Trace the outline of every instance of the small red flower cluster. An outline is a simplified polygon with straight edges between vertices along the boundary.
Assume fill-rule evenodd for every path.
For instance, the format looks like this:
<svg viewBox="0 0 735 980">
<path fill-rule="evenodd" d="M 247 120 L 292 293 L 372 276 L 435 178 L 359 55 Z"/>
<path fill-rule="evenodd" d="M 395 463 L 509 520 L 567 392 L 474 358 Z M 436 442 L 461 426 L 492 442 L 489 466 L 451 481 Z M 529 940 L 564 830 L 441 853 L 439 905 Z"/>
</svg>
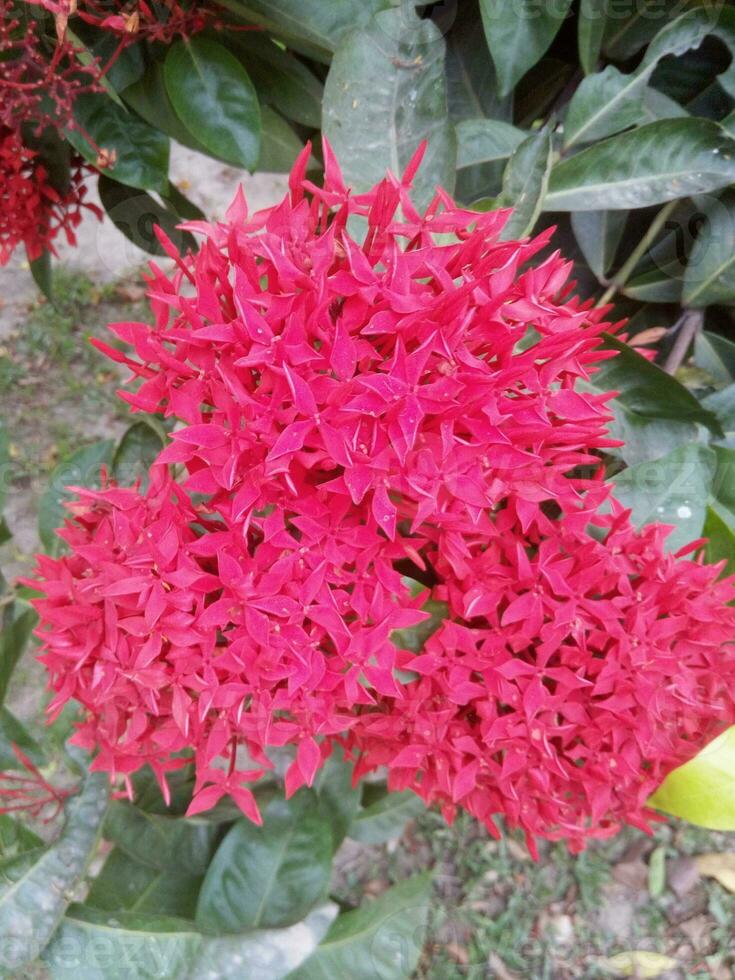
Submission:
<svg viewBox="0 0 735 980">
<path fill-rule="evenodd" d="M 0 126 L 11 130 L 19 136 L 21 125 L 39 136 L 48 125 L 60 132 L 71 123 L 74 101 L 80 94 L 98 90 L 101 66 L 94 60 L 85 65 L 79 58 L 74 44 L 64 32 L 60 32 L 51 54 L 45 48 L 41 26 L 30 15 L 31 6 L 25 0 L 0 0 Z"/>
<path fill-rule="evenodd" d="M 415 210 L 409 191 L 418 156 L 401 179 L 389 176 L 366 194 L 350 194 L 327 145 L 324 186 L 306 179 L 307 152 L 296 162 L 285 201 L 251 217 L 240 193 L 223 223 L 187 225 L 205 238 L 197 256 L 183 258 L 162 238 L 177 266 L 171 277 L 154 267 L 149 289 L 156 323 L 118 323 L 112 330 L 135 350 L 133 358 L 100 344 L 142 381 L 124 396 L 136 410 L 165 412 L 182 423 L 152 470 L 148 492 L 112 487 L 82 493 L 64 533 L 70 555 L 39 560 L 41 635 L 57 708 L 75 697 L 87 711 L 79 739 L 99 751 L 94 766 L 125 777 L 148 762 L 162 779 L 193 750 L 197 778 L 191 814 L 230 794 L 252 819 L 259 817 L 249 785 L 272 766 L 268 751 L 277 746 L 297 747 L 285 780 L 289 794 L 312 781 L 324 758 L 339 744 L 356 759 L 356 776 L 385 765 L 392 788 L 411 788 L 451 817 L 461 805 L 492 828 L 495 813 L 533 837 L 566 838 L 575 848 L 626 823 L 646 825 L 646 797 L 669 770 L 692 756 L 735 717 L 732 585 L 717 581 L 719 569 L 664 554 L 662 528 L 636 533 L 599 476 L 599 451 L 607 448 L 605 398 L 577 389 L 599 362 L 603 312 L 569 297 L 568 265 L 555 254 L 531 266 L 549 235 L 524 242 L 499 240 L 506 214 L 463 211 L 440 189 L 425 214 Z M 406 634 L 428 633 L 422 608 L 429 597 L 447 605 L 448 616 L 419 649 L 403 649 Z"/>
<path fill-rule="evenodd" d="M 0 265 L 6 264 L 18 244 L 24 243 L 31 262 L 46 251 L 54 252 L 53 241 L 62 230 L 71 244 L 75 244 L 74 231 L 80 222 L 83 208 L 89 208 L 101 217 L 101 212 L 84 201 L 86 193 L 84 182 L 90 169 L 77 154 L 72 154 L 71 169 L 62 192 L 54 186 L 35 146 L 41 138 L 54 131 L 59 133 L 72 122 L 73 103 L 78 96 L 99 89 L 100 66 L 95 62 L 85 65 L 79 59 L 73 43 L 64 35 L 59 37 L 51 55 L 44 48 L 41 29 L 35 20 L 21 17 L 22 5 L 12 0 L 0 0 Z"/>
<path fill-rule="evenodd" d="M 12 132 L 0 129 L 0 266 L 7 263 L 17 245 L 24 243 L 30 261 L 37 259 L 47 250 L 55 254 L 54 241 L 62 230 L 70 244 L 76 244 L 75 230 L 81 222 L 83 209 L 88 209 L 101 217 L 101 213 L 96 206 L 85 201 L 86 194 L 85 177 L 88 169 L 81 159 L 77 159 L 70 174 L 68 190 L 62 195 L 51 184 L 45 168 L 34 151 L 23 145 L 18 136 Z"/>
<path fill-rule="evenodd" d="M 28 3 L 43 7 L 64 23 L 74 14 L 86 23 L 118 35 L 122 47 L 142 39 L 168 44 L 179 37 L 187 38 L 203 30 L 211 17 L 211 12 L 196 0 L 139 0 L 133 6 L 128 2 L 101 0 L 24 0 Z"/>
</svg>

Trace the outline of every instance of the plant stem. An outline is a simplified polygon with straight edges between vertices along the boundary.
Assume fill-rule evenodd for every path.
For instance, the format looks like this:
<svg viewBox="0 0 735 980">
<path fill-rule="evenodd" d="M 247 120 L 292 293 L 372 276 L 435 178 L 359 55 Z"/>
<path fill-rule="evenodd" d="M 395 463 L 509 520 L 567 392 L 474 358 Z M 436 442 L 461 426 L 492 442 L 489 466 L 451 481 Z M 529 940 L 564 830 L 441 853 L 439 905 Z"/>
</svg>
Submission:
<svg viewBox="0 0 735 980">
<path fill-rule="evenodd" d="M 636 266 L 660 232 L 667 219 L 679 202 L 677 199 L 666 204 L 656 215 L 648 229 L 623 265 L 612 278 L 608 287 L 596 303 L 597 307 L 606 305 L 625 284 Z"/>
<path fill-rule="evenodd" d="M 663 365 L 663 370 L 672 375 L 676 372 L 681 365 L 692 342 L 703 325 L 704 314 L 702 310 L 689 309 L 684 311 L 676 326 L 676 339 Z"/>
</svg>

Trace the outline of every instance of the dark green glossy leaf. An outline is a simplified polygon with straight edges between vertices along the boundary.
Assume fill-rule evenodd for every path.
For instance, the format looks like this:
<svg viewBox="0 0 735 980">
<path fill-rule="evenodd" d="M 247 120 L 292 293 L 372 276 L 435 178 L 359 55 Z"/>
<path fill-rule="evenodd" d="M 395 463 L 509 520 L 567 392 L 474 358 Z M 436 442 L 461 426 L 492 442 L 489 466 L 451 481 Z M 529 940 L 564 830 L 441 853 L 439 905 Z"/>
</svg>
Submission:
<svg viewBox="0 0 735 980">
<path fill-rule="evenodd" d="M 366 980 L 407 980 L 414 974 L 424 942 L 431 894 L 431 876 L 427 874 L 406 879 L 382 894 L 374 901 L 339 916 L 315 951 L 302 966 L 289 975 L 289 980 Z"/>
<path fill-rule="evenodd" d="M 258 162 L 258 170 L 263 172 L 282 173 L 289 172 L 293 165 L 297 156 L 303 148 L 303 144 L 293 129 L 277 112 L 267 106 L 262 109 L 261 153 Z"/>
<path fill-rule="evenodd" d="M 456 121 L 483 118 L 511 123 L 513 112 L 513 95 L 502 98 L 498 94 L 494 68 L 485 45 L 477 42 L 484 32 L 479 10 L 474 3 L 461 3 L 452 11 L 454 18 L 451 28 L 445 36 L 446 44 L 446 68 L 448 103 L 451 118 Z"/>
<path fill-rule="evenodd" d="M 147 66 L 144 76 L 137 82 L 125 90 L 122 94 L 124 102 L 149 124 L 183 145 L 205 154 L 210 151 L 192 135 L 179 119 L 169 98 L 165 88 L 163 63 L 154 61 Z M 160 190 L 161 194 L 168 193 L 169 187 Z"/>
<path fill-rule="evenodd" d="M 518 146 L 509 159 L 504 175 L 501 202 L 502 206 L 512 207 L 513 211 L 502 230 L 501 238 L 506 240 L 518 239 L 530 234 L 542 209 L 548 183 L 551 166 L 552 147 L 550 129 L 545 129 L 528 137 Z"/>
<path fill-rule="evenodd" d="M 13 751 L 13 745 L 17 746 L 34 764 L 40 766 L 46 762 L 39 745 L 23 725 L 4 705 L 0 710 L 0 770 L 11 769 L 21 769 L 22 765 Z"/>
<path fill-rule="evenodd" d="M 694 348 L 694 359 L 697 366 L 705 371 L 720 385 L 730 385 L 735 379 L 735 343 L 718 334 L 704 331 L 696 336 Z"/>
<path fill-rule="evenodd" d="M 485 35 L 494 63 L 501 95 L 510 93 L 520 79 L 546 52 L 560 28 L 571 5 L 571 0 L 539 4 L 531 0 L 516 0 L 512 3 L 502 0 L 480 0 Z"/>
<path fill-rule="evenodd" d="M 625 74 L 610 64 L 603 71 L 585 78 L 571 100 L 565 122 L 565 144 L 570 145 L 597 140 L 641 122 L 645 117 L 645 89 L 661 59 L 667 56 L 679 56 L 690 49 L 699 47 L 704 39 L 714 31 L 724 33 L 725 39 L 735 46 L 735 36 L 726 23 L 729 19 L 723 13 L 721 24 L 717 24 L 712 12 L 702 7 L 685 13 L 663 27 L 651 42 L 640 65 L 631 73 Z"/>
<path fill-rule="evenodd" d="M 716 460 L 713 450 L 701 444 L 691 444 L 676 449 L 661 458 L 629 467 L 614 478 L 616 497 L 627 507 L 632 508 L 632 520 L 637 526 L 653 522 L 675 525 L 675 529 L 666 540 L 667 550 L 675 551 L 702 535 L 708 500 L 715 474 Z"/>
<path fill-rule="evenodd" d="M 178 229 L 179 218 L 144 191 L 121 184 L 102 174 L 99 178 L 98 187 L 100 198 L 107 214 L 121 233 L 139 248 L 153 255 L 164 256 L 166 253 L 155 234 L 154 228 L 159 225 L 168 236 L 182 252 L 196 247 L 193 236 Z"/>
<path fill-rule="evenodd" d="M 341 844 L 360 805 L 361 793 L 360 786 L 353 787 L 354 763 L 342 758 L 341 750 L 335 749 L 318 771 L 313 788 L 323 805 L 322 812 L 328 815 L 331 825 L 334 851 Z"/>
<path fill-rule="evenodd" d="M 241 60 L 256 88 L 261 104 L 270 105 L 287 118 L 310 128 L 320 128 L 323 84 L 306 65 L 260 32 L 239 32 L 223 39 L 228 46 Z"/>
<path fill-rule="evenodd" d="M 435 185 L 453 188 L 456 157 L 456 137 L 448 116 L 444 62 L 444 41 L 436 26 L 429 20 L 420 20 L 405 6 L 379 12 L 368 26 L 348 35 L 335 53 L 325 87 L 323 111 L 323 128 L 341 165 L 346 181 L 362 192 L 384 177 L 387 169 L 400 174 L 423 139 L 428 140 L 428 149 L 414 181 L 415 199 L 425 206 L 433 195 Z"/>
<path fill-rule="evenodd" d="M 248 20 L 262 26 L 288 42 L 288 47 L 328 63 L 330 56 L 340 42 L 352 29 L 365 26 L 375 12 L 389 5 L 387 0 L 284 0 L 226 0 L 221 5 L 240 14 Z"/>
<path fill-rule="evenodd" d="M 605 346 L 617 350 L 619 355 L 604 363 L 594 377 L 595 386 L 604 391 L 618 391 L 617 398 L 626 409 L 646 419 L 670 419 L 693 423 L 698 422 L 721 436 L 722 430 L 715 415 L 703 407 L 700 403 L 682 384 L 655 365 L 648 361 L 626 344 L 608 335 L 605 339 Z"/>
<path fill-rule="evenodd" d="M 29 267 L 34 281 L 43 295 L 50 301 L 53 302 L 53 287 L 52 276 L 51 255 L 49 251 L 44 251 L 40 256 L 31 260 L 29 257 Z"/>
<path fill-rule="evenodd" d="M 598 280 L 604 280 L 613 264 L 621 242 L 628 216 L 625 211 L 582 211 L 571 214 L 571 224 L 577 242 L 587 262 Z"/>
<path fill-rule="evenodd" d="M 147 475 L 151 466 L 165 445 L 165 433 L 159 431 L 147 422 L 136 422 L 128 428 L 120 440 L 114 454 L 112 462 L 112 473 L 120 485 L 130 486 L 140 479 L 144 488 L 147 483 Z"/>
<path fill-rule="evenodd" d="M 708 200 L 703 208 L 705 220 L 698 233 L 690 254 L 684 276 L 683 303 L 690 307 L 702 307 L 712 304 L 729 304 L 735 301 L 735 192 L 726 192 L 721 198 Z"/>
<path fill-rule="evenodd" d="M 256 93 L 248 74 L 237 59 L 222 45 L 208 38 L 196 36 L 190 39 L 175 42 L 168 50 L 164 64 L 164 80 L 168 96 L 180 121 L 188 132 L 209 151 L 227 162 L 253 171 L 259 159 L 261 126 L 260 109 Z"/>
<path fill-rule="evenodd" d="M 615 15 L 608 18 L 603 43 L 603 50 L 607 56 L 616 61 L 625 61 L 646 46 L 665 24 L 681 14 L 683 6 L 695 5 L 699 1 L 681 0 L 615 0 L 610 12 Z"/>
<path fill-rule="evenodd" d="M 338 909 L 334 903 L 327 903 L 311 911 L 302 921 L 281 929 L 260 929 L 234 936 L 204 937 L 198 956 L 186 980 L 222 980 L 226 978 L 239 978 L 242 974 L 243 964 L 247 964 L 247 980 L 282 980 L 303 962 L 316 948 L 336 916 Z"/>
<path fill-rule="evenodd" d="M 45 850 L 29 850 L 0 868 L 0 934 L 3 938 L 0 948 L 0 969 L 4 973 L 19 969 L 37 958 L 52 937 L 66 909 L 73 891 L 81 879 L 97 845 L 99 829 L 107 804 L 109 789 L 107 774 L 95 773 L 88 776 L 80 794 L 69 801 L 65 826 L 59 838 Z"/>
<path fill-rule="evenodd" d="M 600 55 L 601 46 L 607 21 L 608 10 L 610 6 L 611 0 L 581 0 L 578 18 L 578 46 L 580 63 L 584 72 L 588 75 L 595 71 Z"/>
<path fill-rule="evenodd" d="M 192 875 L 178 865 L 162 870 L 135 861 L 119 848 L 115 848 L 109 854 L 100 872 L 94 880 L 85 903 L 104 912 L 121 910 L 171 915 L 194 920 L 198 895 L 204 875 Z"/>
<path fill-rule="evenodd" d="M 735 142 L 715 123 L 698 117 L 659 120 L 602 141 L 561 162 L 553 168 L 544 205 L 547 210 L 587 210 L 640 208 L 720 188 L 735 180 Z"/>
<path fill-rule="evenodd" d="M 169 141 L 164 133 L 150 126 L 134 113 L 125 110 L 106 95 L 98 92 L 78 96 L 74 103 L 74 117 L 80 129 L 69 127 L 66 131 L 67 138 L 83 157 L 93 164 L 97 164 L 99 148 L 115 156 L 114 164 L 109 167 L 109 173 L 116 181 L 134 187 L 157 191 L 165 191 L 168 181 Z M 83 134 L 89 134 L 95 145 L 91 144 Z"/>
<path fill-rule="evenodd" d="M 54 980 L 173 980 L 185 977 L 201 943 L 201 938 L 189 921 L 168 916 L 120 911 L 112 913 L 77 904 L 70 907 L 53 941 L 43 954 L 43 959 Z"/>
<path fill-rule="evenodd" d="M 262 828 L 245 819 L 239 820 L 230 830 L 220 846 L 207 871 L 200 895 L 196 920 L 205 932 L 238 932 L 246 929 L 289 925 L 304 917 L 324 895 L 331 874 L 332 832 L 315 794 L 303 790 L 290 800 L 274 799 L 264 810 Z"/>
<path fill-rule="evenodd" d="M 176 867 L 193 875 L 205 873 L 221 836 L 218 825 L 199 818 L 175 818 L 146 812 L 127 802 L 115 800 L 110 806 L 104 829 L 105 837 L 113 842 L 134 860 L 160 870 L 165 870 Z"/>
<path fill-rule="evenodd" d="M 161 195 L 162 199 L 167 203 L 178 217 L 183 220 L 206 220 L 206 216 L 203 211 L 180 191 L 173 182 L 170 182 L 168 187 L 166 193 Z"/>
<path fill-rule="evenodd" d="M 359 811 L 349 828 L 348 837 L 366 844 L 378 844 L 397 839 L 402 835 L 409 820 L 413 819 L 425 810 L 425 806 L 421 799 L 410 791 L 403 792 L 390 792 Z"/>
<path fill-rule="evenodd" d="M 101 466 L 111 464 L 114 445 L 113 440 L 102 440 L 77 451 L 57 466 L 52 475 L 49 486 L 40 499 L 38 513 L 39 536 L 46 551 L 54 555 L 60 553 L 62 542 L 54 532 L 63 525 L 68 512 L 62 504 L 74 496 L 66 488 L 71 487 L 92 487 L 99 486 Z"/>
<path fill-rule="evenodd" d="M 628 297 L 642 302 L 657 303 L 676 303 L 681 300 L 682 290 L 682 281 L 678 276 L 669 276 L 664 268 L 653 268 L 634 276 L 630 278 L 621 291 Z"/>
</svg>

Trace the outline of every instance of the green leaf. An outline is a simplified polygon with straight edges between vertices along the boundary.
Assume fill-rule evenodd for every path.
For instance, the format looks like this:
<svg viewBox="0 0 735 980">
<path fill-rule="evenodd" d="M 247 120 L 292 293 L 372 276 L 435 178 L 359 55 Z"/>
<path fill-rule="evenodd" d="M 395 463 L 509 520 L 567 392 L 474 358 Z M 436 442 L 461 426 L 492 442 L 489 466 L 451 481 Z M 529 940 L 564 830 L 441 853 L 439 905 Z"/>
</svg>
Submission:
<svg viewBox="0 0 735 980">
<path fill-rule="evenodd" d="M 164 80 L 167 93 L 176 113 L 186 130 L 209 151 L 225 161 L 252 171 L 256 166 L 260 153 L 261 118 L 257 95 L 248 74 L 237 59 L 222 44 L 204 37 L 196 36 L 188 40 L 177 41 L 169 47 L 164 64 Z"/>
<path fill-rule="evenodd" d="M 652 420 L 669 419 L 702 424 L 718 435 L 722 435 L 722 429 L 715 415 L 702 406 L 686 387 L 624 343 L 609 335 L 605 335 L 605 346 L 617 350 L 619 355 L 604 363 L 594 376 L 594 384 L 600 391 L 618 391 L 617 399 L 625 408 L 643 418 Z"/>
<path fill-rule="evenodd" d="M 512 3 L 502 0 L 480 0 L 485 35 L 494 63 L 501 96 L 510 93 L 517 83 L 530 68 L 537 63 L 549 48 L 568 13 L 572 0 L 538 4 L 532 0 L 516 0 Z"/>
<path fill-rule="evenodd" d="M 298 154 L 303 148 L 303 144 L 292 128 L 277 112 L 267 106 L 262 109 L 261 151 L 257 169 L 262 172 L 285 173 L 290 171 Z"/>
<path fill-rule="evenodd" d="M 444 41 L 437 27 L 429 20 L 420 20 L 405 6 L 379 12 L 368 26 L 348 35 L 335 53 L 325 87 L 323 110 L 323 129 L 341 165 L 346 181 L 362 192 L 385 176 L 386 168 L 399 176 L 421 141 L 428 140 L 428 149 L 414 181 L 414 197 L 420 205 L 427 205 L 437 184 L 452 190 L 456 157 L 456 137 L 448 116 L 444 59 Z"/>
<path fill-rule="evenodd" d="M 80 794 L 69 801 L 65 826 L 59 838 L 43 852 L 28 851 L 0 868 L 0 935 L 4 938 L 0 948 L 0 971 L 11 972 L 36 959 L 49 941 L 64 913 L 74 890 L 84 874 L 97 846 L 99 830 L 108 800 L 109 786 L 107 774 L 95 772 L 87 777 Z"/>
<path fill-rule="evenodd" d="M 161 195 L 162 199 L 168 204 L 178 217 L 184 220 L 206 220 L 206 215 L 201 209 L 184 195 L 176 186 L 173 182 L 170 182 L 165 194 Z"/>
<path fill-rule="evenodd" d="M 611 12 L 615 14 L 608 19 L 603 40 L 603 50 L 608 57 L 616 61 L 625 61 L 646 46 L 665 23 L 671 20 L 681 12 L 683 0 L 615 0 Z"/>
<path fill-rule="evenodd" d="M 656 121 L 597 143 L 558 164 L 553 168 L 544 205 L 545 210 L 588 210 L 640 208 L 720 188 L 735 180 L 735 142 L 715 123 L 705 119 L 689 117 Z"/>
<path fill-rule="evenodd" d="M 649 800 L 649 805 L 694 824 L 716 830 L 735 831 L 735 725 L 710 743 L 691 760 L 673 771 Z"/>
<path fill-rule="evenodd" d="M 110 439 L 96 442 L 77 451 L 59 464 L 53 472 L 49 486 L 40 499 L 38 513 L 39 536 L 44 547 L 49 554 L 56 555 L 61 551 L 62 542 L 54 532 L 63 525 L 67 512 L 63 502 L 72 499 L 73 493 L 68 492 L 67 487 L 92 487 L 99 486 L 101 466 L 111 464 L 114 444 Z"/>
<path fill-rule="evenodd" d="M 718 27 L 713 13 L 705 8 L 699 8 L 684 13 L 661 29 L 652 41 L 640 65 L 631 74 L 623 74 L 611 64 L 598 74 L 590 75 L 582 81 L 571 99 L 564 127 L 566 146 L 600 139 L 640 122 L 645 118 L 645 89 L 659 62 L 666 56 L 678 56 L 693 48 L 699 47 L 704 39 L 714 31 L 725 32 L 725 39 L 735 45 L 735 30 L 729 35 L 724 22 Z"/>
<path fill-rule="evenodd" d="M 273 799 L 264 811 L 262 828 L 245 819 L 239 820 L 228 832 L 208 868 L 200 895 L 196 919 L 200 927 L 206 932 L 237 932 L 243 929 L 289 925 L 304 917 L 325 893 L 331 872 L 332 833 L 314 793 L 304 790 L 290 800 Z"/>
<path fill-rule="evenodd" d="M 664 892 L 666 884 L 666 845 L 660 845 L 654 849 L 649 859 L 648 868 L 648 887 L 649 895 L 653 898 L 659 898 Z"/>
<path fill-rule="evenodd" d="M 163 64 L 154 60 L 148 66 L 143 77 L 122 93 L 123 101 L 151 126 L 159 130 L 178 142 L 205 155 L 209 152 L 185 127 L 176 114 L 166 91 Z M 167 188 L 161 190 L 160 194 L 169 193 L 170 184 Z"/>
<path fill-rule="evenodd" d="M 281 929 L 261 929 L 235 936 L 204 937 L 198 956 L 186 980 L 222 980 L 242 977 L 243 964 L 247 964 L 247 980 L 282 980 L 303 962 L 316 948 L 336 916 L 338 908 L 334 903 L 327 903 L 311 911 L 302 921 Z"/>
<path fill-rule="evenodd" d="M 288 47 L 328 63 L 330 55 L 347 33 L 356 27 L 364 27 L 375 12 L 389 5 L 388 0 L 298 0 L 226 0 L 219 5 L 239 13 L 248 20 L 287 40 Z"/>
<path fill-rule="evenodd" d="M 715 564 L 721 561 L 726 561 L 724 574 L 731 575 L 735 572 L 735 517 L 728 515 L 728 520 L 723 519 L 722 511 L 711 505 L 707 507 L 703 530 L 703 535 L 707 540 L 705 551 L 706 562 Z"/>
<path fill-rule="evenodd" d="M 513 211 L 501 233 L 501 240 L 518 239 L 530 234 L 541 211 L 548 184 L 551 162 L 552 146 L 550 129 L 546 128 L 528 137 L 520 144 L 509 159 L 504 175 L 501 202 L 502 206 L 511 207 Z"/>
<path fill-rule="evenodd" d="M 639 526 L 653 522 L 674 525 L 674 529 L 666 540 L 666 549 L 673 552 L 701 536 L 709 497 L 715 472 L 716 460 L 713 450 L 701 444 L 691 444 L 676 449 L 661 458 L 631 466 L 614 477 L 615 495 L 625 507 L 632 508 L 632 522 Z"/>
<path fill-rule="evenodd" d="M 360 811 L 350 825 L 347 835 L 352 839 L 365 844 L 379 844 L 398 839 L 403 833 L 408 822 L 424 812 L 426 806 L 421 799 L 409 790 L 404 792 L 390 792 Z"/>
<path fill-rule="evenodd" d="M 94 880 L 86 900 L 87 905 L 106 911 L 123 910 L 171 915 L 194 920 L 198 895 L 204 875 L 192 875 L 178 865 L 161 870 L 135 861 L 119 848 L 115 848 L 109 854 L 100 872 Z"/>
<path fill-rule="evenodd" d="M 598 280 L 604 280 L 614 262 L 628 218 L 627 211 L 606 211 L 586 211 L 576 212 L 571 215 L 571 224 L 577 242 L 587 262 Z"/>
<path fill-rule="evenodd" d="M 477 41 L 484 31 L 479 10 L 475 4 L 464 3 L 451 10 L 454 18 L 451 28 L 446 35 L 446 67 L 448 103 L 451 118 L 456 121 L 486 117 L 491 120 L 512 121 L 512 96 L 501 98 L 498 94 L 494 68 L 485 45 Z"/>
<path fill-rule="evenodd" d="M 181 251 L 195 248 L 195 240 L 191 234 L 178 230 L 179 218 L 144 191 L 121 184 L 101 173 L 98 183 L 99 196 L 107 214 L 121 233 L 139 248 L 153 255 L 163 256 L 167 254 L 155 236 L 154 227 L 159 225 L 168 236 Z"/>
<path fill-rule="evenodd" d="M 318 947 L 302 966 L 289 975 L 289 980 L 366 980 L 407 980 L 414 974 L 424 942 L 431 894 L 431 878 L 428 873 L 407 879 L 387 890 L 374 901 L 339 916 L 335 921 Z"/>
<path fill-rule="evenodd" d="M 145 488 L 149 470 L 166 443 L 163 434 L 147 422 L 136 422 L 131 425 L 122 436 L 115 451 L 112 462 L 112 474 L 120 485 L 129 486 L 142 479 Z"/>
<path fill-rule="evenodd" d="M 270 105 L 284 116 L 310 128 L 318 129 L 321 124 L 321 106 L 323 95 L 323 84 L 306 65 L 260 32 L 239 32 L 223 39 L 233 53 L 242 61 L 257 91 L 261 104 Z"/>
<path fill-rule="evenodd" d="M 0 635 L 0 707 L 4 704 L 11 676 L 28 643 L 32 631 L 37 621 L 37 616 L 34 610 L 26 607 L 19 615 L 7 618 L 3 623 Z"/>
<path fill-rule="evenodd" d="M 702 307 L 712 304 L 730 304 L 735 300 L 735 193 L 727 191 L 720 199 L 707 201 L 703 209 L 705 220 L 698 233 L 692 248 L 684 274 L 683 303 L 690 307 Z"/>
<path fill-rule="evenodd" d="M 31 830 L 18 821 L 6 814 L 0 814 L 0 860 L 2 864 L 28 851 L 44 847 L 42 839 Z"/>
<path fill-rule="evenodd" d="M 613 65 L 608 65 L 603 71 L 586 77 L 580 84 L 570 102 L 564 122 L 564 142 L 567 147 L 582 143 L 598 140 L 641 122 L 644 117 L 644 92 L 652 67 L 648 73 L 636 72 L 626 76 Z"/>
<path fill-rule="evenodd" d="M 38 257 L 34 259 L 28 258 L 29 266 L 33 280 L 43 295 L 51 302 L 53 302 L 53 288 L 51 258 L 51 253 L 46 250 Z"/>
<path fill-rule="evenodd" d="M 201 938 L 188 921 L 168 916 L 129 912 L 108 912 L 77 904 L 70 907 L 53 941 L 43 953 L 43 959 L 54 980 L 173 980 L 184 977 L 200 946 Z"/>
<path fill-rule="evenodd" d="M 718 334 L 702 330 L 695 339 L 694 350 L 694 361 L 696 366 L 706 371 L 718 384 L 729 385 L 735 378 L 735 343 Z"/>
<path fill-rule="evenodd" d="M 514 126 L 498 120 L 480 119 L 465 119 L 456 124 L 457 142 L 457 169 L 484 163 L 507 159 L 526 137 L 526 133 Z"/>
<path fill-rule="evenodd" d="M 113 801 L 109 809 L 104 828 L 104 836 L 113 842 L 130 857 L 155 869 L 164 870 L 177 867 L 192 875 L 203 874 L 209 865 L 220 838 L 220 831 L 217 825 L 203 819 L 176 818 L 145 812 L 127 801 Z"/>
<path fill-rule="evenodd" d="M 600 55 L 601 47 L 607 21 L 608 11 L 611 0 L 581 0 L 578 19 L 578 46 L 580 63 L 585 74 L 588 75 L 595 71 Z"/>
<path fill-rule="evenodd" d="M 322 804 L 322 812 L 328 815 L 331 825 L 333 840 L 333 850 L 337 849 L 346 835 L 354 817 L 360 805 L 361 789 L 353 786 L 354 763 L 341 757 L 341 750 L 335 749 L 318 771 L 313 788 Z"/>
<path fill-rule="evenodd" d="M 12 746 L 16 744 L 34 764 L 40 766 L 44 764 L 45 760 L 39 745 L 22 724 L 6 707 L 1 707 L 0 712 L 0 770 L 23 768 L 13 751 Z"/>
<path fill-rule="evenodd" d="M 169 141 L 165 134 L 150 126 L 134 113 L 125 110 L 106 95 L 98 93 L 88 93 L 76 97 L 74 104 L 74 119 L 80 128 L 68 127 L 65 132 L 67 139 L 84 158 L 93 164 L 97 164 L 99 148 L 115 155 L 114 164 L 109 167 L 109 173 L 116 181 L 133 187 L 164 192 L 168 183 Z M 83 133 L 88 134 L 94 142 L 93 146 Z"/>
<path fill-rule="evenodd" d="M 625 283 L 621 290 L 625 296 L 642 302 L 655 303 L 677 303 L 681 300 L 682 288 L 682 282 L 680 277 L 668 275 L 665 268 L 653 268 L 632 277 Z"/>
</svg>

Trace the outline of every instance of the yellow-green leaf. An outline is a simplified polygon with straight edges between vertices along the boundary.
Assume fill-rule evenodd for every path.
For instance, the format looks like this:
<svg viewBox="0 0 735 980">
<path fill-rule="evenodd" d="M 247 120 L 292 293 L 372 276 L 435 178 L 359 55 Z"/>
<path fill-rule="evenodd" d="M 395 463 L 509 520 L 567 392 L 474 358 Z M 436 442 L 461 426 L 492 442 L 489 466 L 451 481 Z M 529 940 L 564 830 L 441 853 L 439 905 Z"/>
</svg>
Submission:
<svg viewBox="0 0 735 980">
<path fill-rule="evenodd" d="M 677 961 L 663 954 L 640 950 L 624 951 L 601 961 L 601 965 L 606 969 L 620 976 L 627 977 L 646 978 L 646 980 L 654 980 L 666 971 L 677 967 Z"/>
<path fill-rule="evenodd" d="M 701 751 L 696 757 L 672 772 L 649 800 L 651 806 L 698 825 L 717 830 L 735 830 L 735 725 L 724 732 Z"/>
</svg>

